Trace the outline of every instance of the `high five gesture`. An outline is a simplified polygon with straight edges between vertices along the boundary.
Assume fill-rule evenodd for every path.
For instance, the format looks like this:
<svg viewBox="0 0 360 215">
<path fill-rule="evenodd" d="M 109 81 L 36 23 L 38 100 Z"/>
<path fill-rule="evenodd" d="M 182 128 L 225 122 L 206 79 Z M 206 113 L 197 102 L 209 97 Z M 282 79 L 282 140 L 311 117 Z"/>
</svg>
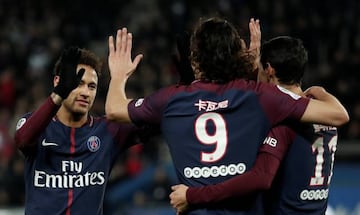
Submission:
<svg viewBox="0 0 360 215">
<path fill-rule="evenodd" d="M 117 31 L 116 40 L 113 36 L 109 36 L 109 52 L 108 61 L 111 78 L 109 89 L 106 102 L 105 109 L 107 113 L 114 113 L 114 111 L 122 110 L 127 113 L 127 105 L 129 101 L 126 96 L 125 89 L 126 81 L 135 70 L 137 66 L 141 60 L 143 56 L 142 54 L 137 55 L 133 61 L 131 56 L 132 46 L 132 34 L 128 32 L 126 28 L 122 28 Z M 108 115 L 109 119 L 117 116 L 115 112 L 114 116 Z M 126 113 L 125 121 L 130 121 Z"/>
</svg>

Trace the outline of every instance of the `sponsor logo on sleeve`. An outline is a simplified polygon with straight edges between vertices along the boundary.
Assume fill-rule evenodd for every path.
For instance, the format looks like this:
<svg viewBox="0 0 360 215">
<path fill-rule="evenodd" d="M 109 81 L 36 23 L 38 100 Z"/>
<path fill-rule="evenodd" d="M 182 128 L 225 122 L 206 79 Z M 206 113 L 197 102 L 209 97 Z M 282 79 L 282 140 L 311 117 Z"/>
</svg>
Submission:
<svg viewBox="0 0 360 215">
<path fill-rule="evenodd" d="M 275 148 L 277 145 L 277 141 L 278 143 L 277 139 L 276 139 L 272 137 L 268 137 L 270 136 L 266 137 L 263 143 L 264 144 L 266 144 L 270 146 Z"/>
<path fill-rule="evenodd" d="M 135 104 L 135 107 L 138 107 L 142 105 L 144 100 L 145 99 L 141 98 L 137 100 Z"/>
<path fill-rule="evenodd" d="M 26 122 L 26 118 L 22 118 L 17 122 L 16 129 L 16 130 L 20 129 L 25 123 Z"/>
</svg>

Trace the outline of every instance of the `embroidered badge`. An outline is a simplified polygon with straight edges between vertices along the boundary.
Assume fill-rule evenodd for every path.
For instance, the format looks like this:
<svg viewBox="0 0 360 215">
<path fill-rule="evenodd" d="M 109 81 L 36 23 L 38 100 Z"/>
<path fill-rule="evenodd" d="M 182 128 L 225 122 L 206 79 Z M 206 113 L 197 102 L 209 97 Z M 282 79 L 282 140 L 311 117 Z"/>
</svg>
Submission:
<svg viewBox="0 0 360 215">
<path fill-rule="evenodd" d="M 87 141 L 87 145 L 89 150 L 92 152 L 93 152 L 97 151 L 100 147 L 100 142 L 101 142 L 99 138 L 96 136 L 91 136 Z"/>
</svg>

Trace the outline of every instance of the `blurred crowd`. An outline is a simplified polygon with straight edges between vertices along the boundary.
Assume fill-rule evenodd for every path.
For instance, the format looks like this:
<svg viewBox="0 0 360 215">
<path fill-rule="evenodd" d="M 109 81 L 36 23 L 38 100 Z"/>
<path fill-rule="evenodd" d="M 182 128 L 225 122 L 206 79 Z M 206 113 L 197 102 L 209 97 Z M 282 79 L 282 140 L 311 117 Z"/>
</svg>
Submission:
<svg viewBox="0 0 360 215">
<path fill-rule="evenodd" d="M 325 2 L 308 0 L 195 0 L 108 0 L 96 1 L 74 0 L 0 0 L 0 207 L 23 205 L 24 200 L 23 175 L 23 157 L 14 147 L 12 138 L 17 120 L 25 113 L 34 110 L 48 96 L 52 89 L 52 69 L 63 48 L 73 45 L 92 50 L 104 60 L 103 75 L 100 79 L 100 88 L 92 112 L 95 116 L 104 114 L 104 104 L 109 78 L 106 64 L 107 58 L 107 37 L 114 34 L 118 28 L 127 27 L 134 36 L 134 54 L 143 53 L 144 57 L 138 69 L 129 80 L 128 89 L 130 97 L 146 95 L 163 86 L 176 82 L 178 78 L 174 68 L 173 56 L 176 52 L 175 40 L 176 34 L 191 30 L 198 18 L 216 15 L 222 16 L 237 25 L 248 41 L 248 22 L 250 17 L 260 18 L 263 40 L 280 35 L 289 35 L 301 38 L 309 52 L 310 63 L 303 86 L 322 85 L 342 101 L 351 115 L 351 121 L 340 130 L 340 140 L 360 140 L 360 100 L 356 88 L 360 83 L 360 2 L 356 0 L 329 0 Z M 175 180 L 168 167 L 172 163 L 160 136 L 152 146 L 136 146 L 126 151 L 115 165 L 109 187 L 109 191 L 118 190 L 108 198 L 110 202 L 118 200 L 115 196 L 127 196 L 120 192 L 125 187 L 129 187 L 126 183 L 135 179 L 149 169 L 148 181 L 138 183 L 136 188 L 127 190 L 131 204 L 143 204 L 153 202 L 168 204 L 169 185 Z"/>
</svg>

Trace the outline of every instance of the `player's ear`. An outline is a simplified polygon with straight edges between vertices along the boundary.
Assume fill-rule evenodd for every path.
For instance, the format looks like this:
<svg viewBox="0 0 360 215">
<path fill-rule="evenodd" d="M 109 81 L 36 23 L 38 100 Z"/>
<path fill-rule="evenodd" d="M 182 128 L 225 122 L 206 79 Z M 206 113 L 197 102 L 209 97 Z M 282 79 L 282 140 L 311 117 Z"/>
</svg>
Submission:
<svg viewBox="0 0 360 215">
<path fill-rule="evenodd" d="M 56 75 L 55 75 L 53 79 L 53 85 L 54 87 L 58 85 L 60 78 L 60 76 Z"/>
<path fill-rule="evenodd" d="M 264 69 L 269 69 L 273 67 L 271 65 L 270 62 L 266 62 L 265 65 Z"/>
<path fill-rule="evenodd" d="M 265 71 L 268 78 L 269 82 L 273 83 L 278 84 L 278 80 L 276 76 L 276 72 L 275 68 L 274 68 L 270 65 L 272 64 L 268 62 L 267 64 L 266 62 L 266 67 Z"/>
<path fill-rule="evenodd" d="M 264 70 L 267 75 L 267 76 L 271 76 L 275 75 L 275 70 L 268 61 L 265 65 L 265 66 Z"/>
</svg>

